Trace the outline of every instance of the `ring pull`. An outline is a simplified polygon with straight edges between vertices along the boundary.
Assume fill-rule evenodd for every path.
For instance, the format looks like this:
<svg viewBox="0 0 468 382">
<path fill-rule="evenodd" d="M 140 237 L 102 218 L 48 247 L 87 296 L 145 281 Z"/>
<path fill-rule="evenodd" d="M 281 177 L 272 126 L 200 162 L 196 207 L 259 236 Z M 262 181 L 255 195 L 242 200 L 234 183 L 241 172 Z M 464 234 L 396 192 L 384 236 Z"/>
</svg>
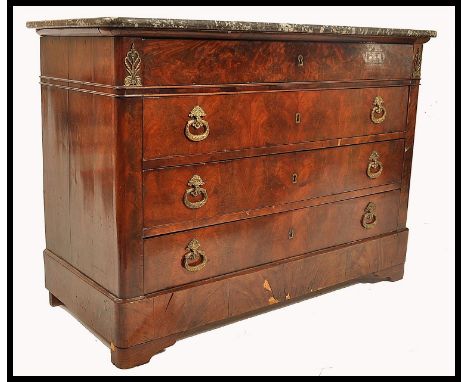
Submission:
<svg viewBox="0 0 468 382">
<path fill-rule="evenodd" d="M 204 251 L 200 249 L 200 244 L 198 240 L 192 239 L 189 243 L 186 249 L 188 252 L 184 256 L 183 265 L 186 270 L 190 272 L 195 272 L 200 270 L 205 267 L 207 262 L 207 258 Z"/>
<path fill-rule="evenodd" d="M 369 159 L 369 163 L 367 169 L 367 174 L 369 178 L 374 179 L 378 177 L 382 174 L 383 169 L 383 165 L 379 160 L 379 155 L 377 151 L 373 151 L 370 156 Z"/>
<path fill-rule="evenodd" d="M 184 203 L 188 208 L 195 209 L 199 208 L 206 204 L 208 197 L 207 191 L 202 187 L 205 183 L 199 175 L 194 175 L 187 184 L 192 188 L 188 188 L 185 192 L 184 197 Z M 189 200 L 189 197 L 198 197 L 202 194 L 202 199 L 198 201 L 193 202 Z"/>
<path fill-rule="evenodd" d="M 206 115 L 205 111 L 201 107 L 197 105 L 192 110 L 189 114 L 190 120 L 187 121 L 185 129 L 185 134 L 189 140 L 196 142 L 202 141 L 208 137 L 209 133 L 209 125 L 207 121 L 203 119 Z M 190 129 L 193 128 L 197 130 L 203 129 L 203 132 L 200 134 L 193 134 Z"/>
<path fill-rule="evenodd" d="M 302 56 L 301 54 L 297 56 L 297 63 L 298 61 L 297 65 L 300 67 L 303 67 L 304 65 L 304 59 L 303 54 Z"/>
<path fill-rule="evenodd" d="M 364 228 L 369 229 L 375 227 L 377 221 L 377 217 L 375 213 L 376 209 L 376 207 L 375 203 L 371 202 L 365 207 L 364 213 L 361 220 L 361 223 Z"/>
<path fill-rule="evenodd" d="M 383 100 L 380 96 L 376 96 L 378 97 L 375 97 L 373 105 L 374 105 L 371 111 L 371 119 L 373 123 L 378 124 L 382 123 L 385 120 L 386 116 L 386 110 L 384 106 L 383 105 L 384 101 Z"/>
</svg>

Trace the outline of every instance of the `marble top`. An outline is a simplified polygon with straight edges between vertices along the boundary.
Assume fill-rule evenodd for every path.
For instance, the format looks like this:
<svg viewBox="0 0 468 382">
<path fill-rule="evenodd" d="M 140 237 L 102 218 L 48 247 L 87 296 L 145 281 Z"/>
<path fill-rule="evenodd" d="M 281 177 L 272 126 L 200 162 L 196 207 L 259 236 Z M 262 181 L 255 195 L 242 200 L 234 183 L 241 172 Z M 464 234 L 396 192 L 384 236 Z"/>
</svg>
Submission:
<svg viewBox="0 0 468 382">
<path fill-rule="evenodd" d="M 26 27 L 39 29 L 50 28 L 97 28 L 101 27 L 116 28 L 150 28 L 164 30 L 198 30 L 228 32 L 232 31 L 247 32 L 303 33 L 318 34 L 373 36 L 420 37 L 436 37 L 437 32 L 432 30 L 422 30 L 366 27 L 298 24 L 232 21 L 198 20 L 176 19 L 141 18 L 109 17 L 94 18 L 53 20 L 30 21 L 26 23 Z"/>
</svg>

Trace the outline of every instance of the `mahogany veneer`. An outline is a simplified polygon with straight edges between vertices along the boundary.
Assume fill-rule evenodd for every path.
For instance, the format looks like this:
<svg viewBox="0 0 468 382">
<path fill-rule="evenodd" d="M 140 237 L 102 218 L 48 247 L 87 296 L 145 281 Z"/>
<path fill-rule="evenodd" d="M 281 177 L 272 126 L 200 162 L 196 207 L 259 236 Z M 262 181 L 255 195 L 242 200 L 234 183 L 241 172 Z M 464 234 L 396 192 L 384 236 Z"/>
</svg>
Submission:
<svg viewBox="0 0 468 382">
<path fill-rule="evenodd" d="M 144 171 L 143 180 L 144 225 L 147 230 L 155 226 L 194 220 L 194 225 L 206 218 L 270 206 L 271 210 L 282 204 L 331 194 L 394 183 L 400 183 L 404 149 L 402 140 L 391 141 L 291 153 L 228 161 L 214 162 L 205 164 Z M 202 177 L 209 200 L 204 207 L 195 210 L 187 208 L 185 204 L 180 202 L 188 188 L 187 183 L 195 173 Z M 372 179 L 367 176 L 368 159 L 373 151 L 377 151 L 386 168 L 378 178 Z"/>
<path fill-rule="evenodd" d="M 408 44 L 380 44 L 379 49 L 386 58 L 379 63 L 370 65 L 362 57 L 364 51 L 369 48 L 359 43 L 336 44 L 332 43 L 283 42 L 247 41 L 174 40 L 148 39 L 141 42 L 141 50 L 146 59 L 142 77 L 145 84 L 152 85 L 167 85 L 262 82 L 280 82 L 373 79 L 395 79 L 410 78 L 412 71 L 412 46 Z M 297 58 L 301 54 L 303 65 L 298 65 Z"/>
<path fill-rule="evenodd" d="M 113 364 L 124 369 L 148 362 L 151 357 L 187 335 L 356 282 L 395 281 L 403 277 L 407 238 L 406 218 L 423 43 L 436 32 L 345 27 L 168 20 L 102 19 L 31 22 L 41 36 L 41 72 L 46 248 L 44 252 L 46 285 L 51 306 L 63 305 L 110 344 Z"/>
<path fill-rule="evenodd" d="M 408 98 L 408 87 L 388 87 L 386 88 L 371 88 L 286 92 L 261 92 L 246 94 L 212 95 L 175 97 L 145 98 L 143 106 L 143 155 L 145 160 L 176 156 L 184 156 L 189 164 L 193 155 L 206 153 L 241 150 L 291 144 L 336 138 L 353 137 L 402 131 L 406 130 L 406 106 Z M 178 127 L 186 125 L 187 115 L 195 105 L 200 105 L 206 113 L 210 129 L 210 139 L 206 139 L 202 145 L 195 145 L 190 140 L 185 139 L 184 130 Z M 393 117 L 379 124 L 373 124 L 369 117 L 369 110 L 377 94 L 386 100 L 387 113 Z M 164 135 L 166 144 L 162 145 L 159 136 Z"/>
</svg>

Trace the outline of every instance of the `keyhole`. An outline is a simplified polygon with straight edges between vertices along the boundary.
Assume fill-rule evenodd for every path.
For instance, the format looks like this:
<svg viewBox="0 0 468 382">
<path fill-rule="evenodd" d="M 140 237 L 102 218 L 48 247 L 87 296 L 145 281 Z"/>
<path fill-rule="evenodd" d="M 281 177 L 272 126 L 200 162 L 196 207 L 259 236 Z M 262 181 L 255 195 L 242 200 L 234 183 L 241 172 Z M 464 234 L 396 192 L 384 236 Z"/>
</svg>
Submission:
<svg viewBox="0 0 468 382">
<path fill-rule="evenodd" d="M 294 229 L 292 228 L 290 228 L 288 234 L 288 239 L 293 239 L 295 234 Z"/>
<path fill-rule="evenodd" d="M 295 173 L 293 173 L 292 176 L 292 183 L 295 183 L 293 184 L 297 183 L 297 181 L 298 175 Z"/>
<path fill-rule="evenodd" d="M 296 113 L 295 116 L 295 120 L 296 124 L 299 124 L 301 121 L 301 115 L 300 113 Z"/>
<path fill-rule="evenodd" d="M 297 59 L 298 61 L 298 66 L 301 66 L 301 68 L 304 64 L 303 60 L 304 60 L 303 56 L 302 55 L 298 55 Z"/>
</svg>

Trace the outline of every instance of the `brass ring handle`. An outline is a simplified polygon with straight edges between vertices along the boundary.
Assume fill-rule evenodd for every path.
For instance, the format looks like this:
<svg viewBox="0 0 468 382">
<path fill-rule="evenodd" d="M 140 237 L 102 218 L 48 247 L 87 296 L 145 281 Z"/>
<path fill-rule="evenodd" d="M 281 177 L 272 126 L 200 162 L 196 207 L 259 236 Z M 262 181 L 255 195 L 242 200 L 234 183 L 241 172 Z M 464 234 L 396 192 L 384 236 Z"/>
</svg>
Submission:
<svg viewBox="0 0 468 382">
<path fill-rule="evenodd" d="M 386 110 L 384 106 L 383 105 L 384 101 L 383 100 L 380 96 L 376 96 L 378 97 L 375 97 L 373 105 L 374 105 L 371 111 L 371 119 L 373 123 L 378 124 L 382 123 L 385 120 L 386 116 Z"/>
<path fill-rule="evenodd" d="M 205 184 L 201 177 L 198 175 L 194 175 L 187 184 L 192 188 L 188 188 L 185 192 L 184 197 L 184 203 L 188 208 L 195 209 L 199 208 L 206 204 L 208 197 L 207 190 L 200 186 Z M 195 202 L 190 201 L 188 197 L 197 197 L 202 194 L 203 199 Z"/>
<path fill-rule="evenodd" d="M 188 252 L 184 256 L 183 265 L 186 270 L 190 272 L 195 272 L 200 270 L 205 267 L 207 262 L 207 258 L 204 251 L 200 249 L 200 244 L 198 240 L 192 239 L 189 243 L 186 249 Z M 195 265 L 192 264 L 196 261 Z"/>
<path fill-rule="evenodd" d="M 377 217 L 375 213 L 376 209 L 376 207 L 375 203 L 371 202 L 365 207 L 364 213 L 361 220 L 361 223 L 364 228 L 369 229 L 375 227 L 375 226 L 377 222 Z"/>
<path fill-rule="evenodd" d="M 203 119 L 206 115 L 205 111 L 201 107 L 197 105 L 192 110 L 189 114 L 190 120 L 187 121 L 185 128 L 185 134 L 189 140 L 197 142 L 201 141 L 207 138 L 209 134 L 209 125 L 207 121 Z M 193 134 L 190 129 L 193 128 L 197 130 L 203 128 L 203 132 L 200 134 Z"/>
<path fill-rule="evenodd" d="M 379 155 L 377 151 L 373 151 L 370 156 L 369 159 L 369 163 L 367 169 L 367 174 L 369 178 L 374 179 L 378 177 L 382 174 L 383 169 L 383 165 L 379 160 Z"/>
</svg>

